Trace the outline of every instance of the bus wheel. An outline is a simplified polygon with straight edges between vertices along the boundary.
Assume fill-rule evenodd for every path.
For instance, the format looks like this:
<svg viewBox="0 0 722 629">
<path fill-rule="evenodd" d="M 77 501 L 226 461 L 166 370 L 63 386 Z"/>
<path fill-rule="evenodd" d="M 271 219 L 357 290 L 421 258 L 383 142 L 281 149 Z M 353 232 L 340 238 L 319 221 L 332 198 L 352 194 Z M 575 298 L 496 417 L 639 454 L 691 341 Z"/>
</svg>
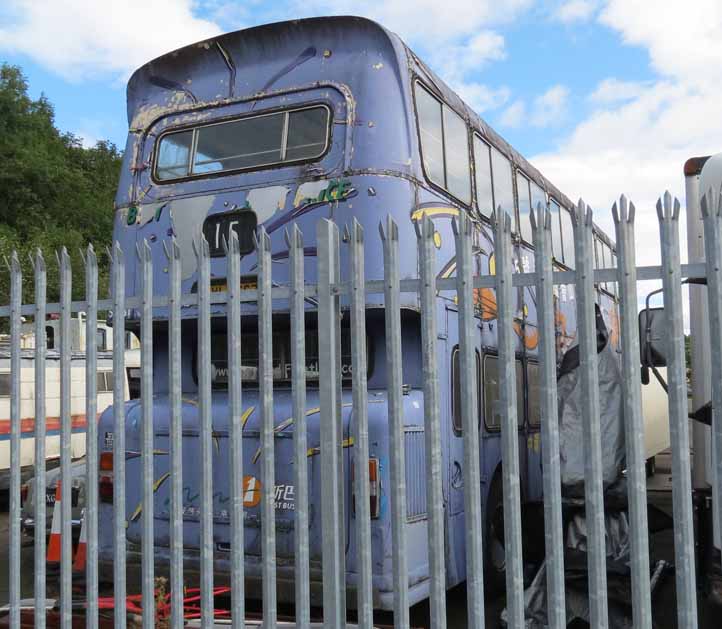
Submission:
<svg viewBox="0 0 722 629">
<path fill-rule="evenodd" d="M 505 558 L 504 535 L 503 490 L 502 478 L 500 473 L 495 473 L 487 499 L 486 509 L 484 547 L 485 579 L 485 590 L 490 593 L 503 593 L 505 589 L 505 573 L 506 569 Z"/>
</svg>

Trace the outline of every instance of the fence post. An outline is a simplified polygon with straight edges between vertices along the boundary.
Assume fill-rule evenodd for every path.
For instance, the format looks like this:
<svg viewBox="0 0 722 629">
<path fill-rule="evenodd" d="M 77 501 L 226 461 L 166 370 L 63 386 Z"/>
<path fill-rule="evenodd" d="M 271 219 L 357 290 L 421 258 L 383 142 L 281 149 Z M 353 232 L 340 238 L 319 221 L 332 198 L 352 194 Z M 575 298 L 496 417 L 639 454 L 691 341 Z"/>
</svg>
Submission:
<svg viewBox="0 0 722 629">
<path fill-rule="evenodd" d="M 583 450 L 585 458 L 585 503 L 588 538 L 587 548 L 589 580 L 590 623 L 594 628 L 605 629 L 608 625 L 607 587 L 601 438 L 596 321 L 594 287 L 593 238 L 593 212 L 580 198 L 576 212 L 572 212 L 575 246 L 576 272 L 577 314 L 579 341 L 581 399 L 580 403 L 583 423 Z"/>
<path fill-rule="evenodd" d="M 21 322 L 22 296 L 22 272 L 17 253 L 13 250 L 10 261 L 11 317 L 10 323 L 11 335 L 11 391 L 10 410 L 11 414 L 10 431 L 11 435 L 10 452 L 10 478 L 9 505 L 10 513 L 9 584 L 10 625 L 14 628 L 20 628 L 21 564 L 21 512 L 20 495 L 21 473 Z"/>
<path fill-rule="evenodd" d="M 338 241 L 336 224 L 327 220 L 321 220 L 317 227 L 318 267 L 318 297 L 319 301 L 318 320 L 320 408 L 321 485 L 322 495 L 322 547 L 324 626 L 330 629 L 345 626 L 346 612 L 342 590 L 345 590 L 345 576 L 341 556 L 345 551 L 343 522 L 339 517 L 339 491 L 343 480 L 338 477 L 339 457 L 338 445 L 341 441 L 338 392 L 336 383 L 340 370 L 340 357 L 334 333 L 339 315 L 337 298 L 332 292 L 332 287 L 338 279 L 334 246 Z"/>
<path fill-rule="evenodd" d="M 307 629 L 310 624 L 310 578 L 309 555 L 308 474 L 307 443 L 305 335 L 304 257 L 303 234 L 294 222 L 290 232 L 286 230 L 285 237 L 289 248 L 290 276 L 291 358 L 292 366 L 292 394 L 294 430 L 294 484 L 296 489 L 295 534 L 295 594 L 296 624 L 302 629 Z"/>
<path fill-rule="evenodd" d="M 273 381 L 272 304 L 272 267 L 270 238 L 262 226 L 258 232 L 257 243 L 259 276 L 258 281 L 259 337 L 259 383 L 261 403 L 261 446 L 263 455 L 261 461 L 262 501 L 261 505 L 262 517 L 263 594 L 264 627 L 275 629 L 277 620 L 276 563 L 275 490 L 275 455 L 273 399 Z"/>
<path fill-rule="evenodd" d="M 691 458 L 689 444 L 689 426 L 683 326 L 679 240 L 679 202 L 675 198 L 673 207 L 671 195 L 666 191 L 664 198 L 657 201 L 657 211 L 660 227 L 663 289 L 668 338 L 667 348 L 669 413 L 672 456 L 673 508 L 675 539 L 675 560 L 678 625 L 681 629 L 691 629 L 697 627 L 697 609 L 691 472 Z"/>
<path fill-rule="evenodd" d="M 441 449 L 440 399 L 436 341 L 437 337 L 436 311 L 437 305 L 435 244 L 434 239 L 435 227 L 433 221 L 425 214 L 420 221 L 415 223 L 420 261 L 421 336 L 423 367 L 424 401 L 426 484 L 426 494 L 429 516 L 428 537 L 429 568 L 431 580 L 430 605 L 430 623 L 435 628 L 446 629 L 446 592 L 444 526 L 444 505 L 442 485 L 442 473 L 443 461 Z M 470 574 L 468 578 L 469 588 L 476 595 L 483 586 L 483 576 Z"/>
<path fill-rule="evenodd" d="M 536 211 L 530 214 L 535 246 L 536 292 L 536 308 L 540 335 L 539 356 L 541 371 L 540 389 L 541 441 L 543 466 L 544 514 L 548 611 L 548 621 L 551 629 L 562 629 L 567 626 L 565 600 L 564 549 L 562 510 L 557 384 L 555 304 L 554 306 L 551 223 L 552 218 L 548 209 L 538 203 Z"/>
<path fill-rule="evenodd" d="M 460 388 L 460 407 L 462 422 L 464 457 L 463 465 L 465 520 L 466 566 L 468 595 L 468 626 L 478 629 L 484 628 L 483 544 L 481 532 L 483 525 L 480 494 L 481 490 L 479 447 L 479 417 L 476 348 L 478 336 L 476 328 L 473 291 L 473 280 L 472 223 L 464 213 L 460 212 L 458 219 L 452 223 L 455 236 L 457 293 L 459 316 L 459 356 Z"/>
<path fill-rule="evenodd" d="M 142 570 L 142 615 L 144 627 L 153 627 L 155 623 L 154 544 L 154 497 L 153 493 L 154 475 L 154 463 L 153 362 L 153 278 L 152 253 L 146 239 L 137 245 L 137 256 L 140 263 L 142 299 L 141 310 L 141 426 L 142 512 L 141 566 Z"/>
<path fill-rule="evenodd" d="M 224 241 L 226 250 L 227 262 L 226 280 L 228 301 L 227 308 L 228 377 L 230 450 L 231 536 L 231 595 L 232 609 L 231 616 L 234 629 L 245 629 L 245 583 L 244 570 L 245 554 L 243 500 L 243 462 L 242 383 L 241 366 L 242 362 L 241 331 L 241 306 L 239 293 L 241 284 L 240 266 L 241 262 L 240 247 L 238 236 L 234 230 L 230 230 L 228 241 Z"/>
<path fill-rule="evenodd" d="M 711 188 L 703 197 L 700 204 L 704 222 L 704 236 L 707 273 L 707 289 L 710 319 L 712 403 L 713 412 L 712 431 L 714 442 L 713 452 L 716 451 L 717 457 L 713 458 L 714 464 L 713 501 L 720 517 L 722 514 L 722 459 L 719 455 L 722 451 L 722 418 L 719 413 L 722 408 L 722 195 Z M 722 517 L 718 521 L 722 522 Z"/>
<path fill-rule="evenodd" d="M 631 534 L 631 558 L 633 613 L 635 627 L 650 629 L 652 625 L 649 560 L 646 481 L 644 441 L 644 424 L 642 415 L 641 388 L 636 265 L 634 226 L 635 208 L 633 203 L 628 203 L 626 197 L 621 196 L 618 210 L 616 202 L 612 209 L 616 232 L 616 240 L 618 255 L 618 277 L 622 351 L 622 387 L 625 407 L 624 411 L 626 451 L 628 476 L 628 493 Z"/>
<path fill-rule="evenodd" d="M 70 258 L 66 249 L 62 248 L 58 255 L 60 270 L 60 411 L 61 426 L 60 447 L 61 491 L 65 493 L 66 500 L 61 500 L 61 571 L 60 575 L 61 625 L 64 629 L 70 629 L 72 621 L 72 527 L 71 495 L 72 493 L 71 466 L 72 433 L 71 402 L 71 362 L 72 350 L 71 317 L 72 274 Z"/>
<path fill-rule="evenodd" d="M 84 515 L 86 528 L 87 544 L 86 567 L 87 629 L 96 629 L 98 625 L 98 441 L 97 418 L 97 345 L 96 340 L 98 320 L 98 270 L 97 257 L 91 244 L 88 244 L 85 257 L 86 303 L 86 388 L 86 506 Z"/>
<path fill-rule="evenodd" d="M 399 243 L 398 226 L 388 215 L 385 230 L 380 222 L 379 229 L 383 241 L 384 273 L 385 336 L 387 373 L 387 387 L 389 422 L 390 493 L 391 499 L 393 584 L 394 592 L 394 626 L 400 629 L 409 629 L 409 618 L 406 515 L 406 488 L 402 388 L 403 384 L 402 365 L 400 312 Z"/>
<path fill-rule="evenodd" d="M 210 255 L 208 242 L 202 234 L 194 241 L 194 245 L 198 267 L 198 380 L 200 429 L 201 465 L 201 525 L 200 544 L 201 566 L 201 618 L 203 626 L 209 626 L 213 621 L 213 584 L 214 580 L 213 517 L 213 480 L 212 476 L 213 454 L 212 401 L 211 361 L 210 288 Z"/>
<path fill-rule="evenodd" d="M 182 394 L 181 365 L 182 349 L 181 328 L 181 253 L 175 235 L 167 246 L 164 242 L 164 251 L 168 261 L 169 291 L 168 315 L 169 319 L 168 341 L 169 355 L 170 453 L 171 482 L 170 563 L 171 620 L 171 626 L 175 629 L 181 629 L 184 623 L 182 594 L 183 590 L 183 519 Z"/>
<path fill-rule="evenodd" d="M 496 285 L 498 334 L 501 425 L 504 517 L 504 534 L 506 565 L 506 581 L 508 622 L 511 627 L 524 627 L 524 590 L 522 556 L 520 479 L 518 432 L 518 416 L 516 384 L 515 335 L 513 331 L 514 316 L 512 308 L 513 298 L 512 274 L 513 256 L 511 240 L 511 217 L 499 207 L 493 218 L 496 269 Z"/>
<path fill-rule="evenodd" d="M 371 535 L 370 526 L 369 453 L 368 419 L 366 305 L 364 262 L 364 230 L 354 217 L 351 229 L 346 231 L 346 239 L 350 244 L 350 315 L 352 368 L 354 463 L 354 483 L 356 531 L 356 557 L 358 577 L 357 595 L 358 623 L 359 629 L 372 629 L 373 621 Z"/>
<path fill-rule="evenodd" d="M 47 274 L 45 261 L 41 250 L 37 248 L 33 262 L 35 278 L 34 290 L 35 298 L 35 461 L 35 483 L 34 506 L 36 531 L 46 531 L 46 525 L 46 392 L 46 300 Z M 38 629 L 44 629 L 46 624 L 46 611 L 45 607 L 46 591 L 46 536 L 37 534 L 34 539 L 35 607 L 35 624 Z"/>
<path fill-rule="evenodd" d="M 126 496 L 125 488 L 126 468 L 125 460 L 126 450 L 125 403 L 125 355 L 124 334 L 115 333 L 113 337 L 113 424 L 114 428 L 113 447 L 113 500 L 114 522 L 114 621 L 115 629 L 123 629 L 126 625 Z M 125 331 L 125 261 L 123 251 L 117 240 L 113 246 L 112 279 L 113 311 L 113 322 L 114 330 Z"/>
</svg>

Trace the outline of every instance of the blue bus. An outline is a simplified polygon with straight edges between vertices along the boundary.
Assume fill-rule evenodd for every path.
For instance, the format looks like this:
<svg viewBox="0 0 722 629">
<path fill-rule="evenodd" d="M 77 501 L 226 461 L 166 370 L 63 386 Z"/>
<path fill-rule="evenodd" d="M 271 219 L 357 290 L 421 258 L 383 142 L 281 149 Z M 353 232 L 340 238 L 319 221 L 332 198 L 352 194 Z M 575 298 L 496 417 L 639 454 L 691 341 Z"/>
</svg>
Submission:
<svg viewBox="0 0 722 629">
<path fill-rule="evenodd" d="M 356 219 L 369 234 L 391 212 L 399 227 L 401 278 L 418 278 L 415 222 L 428 215 L 434 222 L 439 277 L 453 277 L 456 269 L 452 219 L 463 213 L 474 222 L 474 259 L 479 274 L 494 274 L 495 264 L 490 218 L 492 207 L 502 207 L 514 216 L 514 266 L 520 272 L 534 270 L 530 208 L 548 203 L 553 219 L 553 254 L 556 269 L 575 269 L 570 199 L 512 148 L 394 34 L 366 18 L 326 17 L 271 24 L 222 35 L 161 56 L 135 71 L 127 88 L 129 131 L 116 201 L 114 238 L 126 253 L 126 296 L 140 295 L 141 280 L 135 245 L 146 240 L 152 254 L 154 292 L 168 294 L 168 266 L 163 246 L 174 235 L 180 248 L 183 293 L 197 291 L 198 269 L 192 243 L 202 232 L 210 243 L 212 290 L 226 290 L 223 239 L 233 228 L 240 238 L 243 285 L 255 288 L 257 268 L 253 234 L 261 224 L 270 235 L 274 284 L 289 283 L 288 247 L 283 231 L 295 223 L 305 235 L 306 282 L 316 282 L 315 224 L 329 218 L 342 227 Z M 401 302 L 407 497 L 409 602 L 422 601 L 429 594 L 419 297 L 403 292 Z M 485 536 L 487 578 L 503 583 L 503 557 L 500 422 L 493 409 L 498 393 L 496 298 L 493 289 L 478 289 L 474 295 L 478 319 L 477 366 L 483 522 L 473 523 Z M 374 607 L 391 610 L 393 604 L 383 296 L 374 296 L 367 304 L 370 469 Z M 442 434 L 446 569 L 448 588 L 464 581 L 466 573 L 461 421 L 458 406 L 458 316 L 453 294 L 438 293 L 438 354 Z M 294 505 L 288 304 L 274 303 L 273 336 L 278 596 L 280 601 L 294 601 Z M 527 506 L 541 503 L 542 491 L 535 289 L 516 288 L 516 367 L 522 499 Z M 260 479 L 257 311 L 254 302 L 242 307 L 245 545 L 247 593 L 261 597 Z M 199 570 L 200 518 L 200 460 L 197 364 L 197 307 L 183 308 L 182 350 L 185 576 Z M 230 571 L 228 394 L 226 376 L 226 313 L 224 304 L 212 305 L 214 546 L 216 574 Z M 155 464 L 155 540 L 157 557 L 169 557 L 169 402 L 167 313 L 156 309 L 153 335 Z M 306 316 L 308 457 L 312 602 L 321 603 L 320 495 L 319 412 L 316 307 L 309 302 Z M 342 364 L 347 587 L 353 593 L 356 577 L 351 470 L 353 454 L 348 303 L 342 302 Z M 113 413 L 107 410 L 100 419 L 101 481 L 100 560 L 112 561 L 112 495 L 107 454 L 112 450 Z M 140 559 L 141 459 L 127 454 L 127 539 L 130 562 Z M 560 359 L 577 338 L 574 286 L 556 286 L 557 347 Z M 619 341 L 615 289 L 612 283 L 597 285 L 598 302 L 615 347 Z M 138 400 L 126 406 L 128 453 L 140 452 L 141 410 Z M 366 239 L 366 280 L 383 278 L 381 240 Z M 599 268 L 615 265 L 615 243 L 595 227 L 595 249 Z M 127 328 L 139 333 L 140 312 L 129 310 Z M 348 267 L 348 252 L 341 246 L 341 270 Z"/>
</svg>

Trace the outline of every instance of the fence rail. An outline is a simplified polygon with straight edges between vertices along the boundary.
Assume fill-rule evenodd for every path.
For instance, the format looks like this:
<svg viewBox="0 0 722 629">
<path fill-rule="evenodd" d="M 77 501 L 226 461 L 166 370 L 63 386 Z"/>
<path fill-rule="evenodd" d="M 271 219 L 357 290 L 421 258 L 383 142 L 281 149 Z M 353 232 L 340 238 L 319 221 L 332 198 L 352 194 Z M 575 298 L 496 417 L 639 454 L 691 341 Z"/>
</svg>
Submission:
<svg viewBox="0 0 722 629">
<path fill-rule="evenodd" d="M 40 250 L 33 259 L 35 304 L 22 304 L 23 278 L 16 254 L 10 259 L 11 304 L 0 309 L 10 328 L 10 530 L 9 593 L 10 627 L 20 627 L 21 503 L 22 388 L 21 316 L 34 317 L 36 341 L 34 356 L 35 556 L 35 624 L 45 626 L 46 570 L 45 509 L 46 361 L 44 320 L 55 312 L 61 318 L 60 375 L 60 482 L 63 493 L 71 486 L 71 367 L 70 322 L 73 313 L 86 312 L 87 339 L 94 339 L 98 313 L 108 311 L 116 329 L 124 329 L 128 316 L 139 317 L 142 344 L 140 449 L 142 494 L 141 584 L 127 581 L 127 463 L 130 444 L 126 437 L 124 335 L 114 334 L 113 371 L 113 592 L 116 627 L 125 627 L 129 594 L 141 593 L 142 625 L 151 628 L 168 611 L 173 628 L 184 625 L 184 475 L 200 472 L 200 618 L 209 627 L 214 616 L 214 413 L 211 364 L 212 304 L 226 304 L 230 458 L 230 609 L 234 627 L 244 627 L 247 575 L 244 464 L 244 437 L 241 304 L 257 302 L 259 411 L 261 416 L 260 576 L 265 627 L 277 627 L 278 557 L 275 493 L 277 418 L 274 411 L 274 308 L 290 313 L 294 510 L 293 569 L 296 624 L 311 627 L 311 525 L 321 528 L 323 612 L 325 627 L 345 626 L 348 606 L 357 608 L 357 627 L 372 628 L 377 557 L 372 556 L 372 515 L 370 511 L 366 295 L 384 294 L 388 426 L 389 508 L 394 626 L 409 627 L 409 555 L 427 552 L 431 627 L 446 627 L 447 540 L 442 426 L 448 415 L 440 391 L 437 306 L 440 292 L 453 292 L 459 317 L 460 412 L 462 421 L 466 575 L 469 627 L 484 628 L 484 496 L 480 490 L 479 387 L 476 377 L 478 338 L 475 291 L 495 289 L 497 304 L 503 498 L 507 617 L 509 627 L 525 626 L 520 470 L 515 367 L 514 289 L 534 287 L 538 315 L 547 613 L 549 627 L 566 627 L 565 572 L 554 298 L 556 285 L 573 284 L 576 289 L 582 413 L 590 623 L 599 629 L 609 626 L 602 445 L 594 284 L 615 281 L 618 288 L 631 555 L 630 563 L 634 626 L 652 628 L 643 420 L 641 404 L 637 281 L 662 280 L 669 339 L 667 347 L 673 488 L 678 626 L 697 627 L 693 516 L 682 312 L 681 278 L 707 278 L 711 314 L 714 408 L 722 407 L 722 197 L 709 194 L 703 201 L 707 264 L 679 264 L 679 203 L 667 194 L 658 204 L 662 265 L 635 267 L 634 206 L 623 197 L 613 208 L 618 256 L 616 268 L 594 269 L 592 212 L 581 200 L 574 214 L 576 271 L 553 270 L 550 213 L 540 206 L 532 216 L 535 272 L 514 273 L 510 216 L 500 210 L 493 219 L 496 274 L 480 276 L 474 269 L 473 222 L 463 214 L 455 221 L 456 277 L 437 278 L 433 221 L 427 216 L 417 223 L 418 278 L 399 278 L 400 245 L 397 225 L 389 218 L 382 226 L 384 279 L 365 280 L 364 231 L 356 221 L 340 236 L 337 224 L 323 219 L 316 230 L 318 285 L 304 283 L 304 236 L 295 225 L 288 231 L 289 285 L 273 285 L 270 242 L 262 226 L 257 235 L 258 287 L 242 291 L 238 237 L 234 233 L 226 244 L 227 292 L 211 292 L 210 250 L 202 236 L 195 244 L 198 269 L 197 293 L 181 294 L 181 251 L 174 240 L 166 248 L 169 294 L 154 295 L 153 260 L 148 243 L 139 244 L 140 295 L 125 297 L 125 253 L 116 243 L 112 250 L 111 298 L 99 296 L 97 257 L 91 245 L 84 254 L 86 298 L 71 302 L 71 267 L 67 251 L 60 252 L 61 294 L 59 303 L 46 303 L 46 264 Z M 402 331 L 399 294 L 417 292 L 420 316 L 427 540 L 408 536 Z M 103 472 L 97 423 L 97 351 L 89 341 L 85 361 L 87 569 L 85 595 L 87 627 L 98 627 L 101 606 L 99 560 L 99 474 Z M 154 443 L 154 374 L 167 370 L 169 406 L 169 602 L 166 610 L 158 604 L 155 505 L 157 447 Z M 311 504 L 307 434 L 306 319 L 309 299 L 317 304 L 320 436 L 320 504 Z M 184 433 L 182 367 L 191 357 L 183 355 L 182 325 L 190 316 L 197 324 L 199 457 L 196 470 L 188 470 L 182 459 Z M 71 502 L 62 494 L 59 606 L 62 627 L 70 627 L 78 596 L 73 592 Z M 346 403 L 340 374 L 342 296 L 350 317 L 351 401 Z M 168 344 L 168 362 L 153 363 L 155 342 Z M 344 435 L 343 406 L 351 404 L 350 435 Z M 717 451 L 722 451 L 722 424 L 714 414 Z M 340 248 L 348 247 L 349 268 L 340 268 Z M 349 578 L 347 548 L 353 549 L 355 574 Z M 345 469 L 345 445 L 353 446 L 353 463 Z M 346 473 L 353 474 L 352 496 L 346 489 Z M 160 308 L 167 327 L 155 327 Z M 353 527 L 344 528 L 353 509 Z"/>
</svg>

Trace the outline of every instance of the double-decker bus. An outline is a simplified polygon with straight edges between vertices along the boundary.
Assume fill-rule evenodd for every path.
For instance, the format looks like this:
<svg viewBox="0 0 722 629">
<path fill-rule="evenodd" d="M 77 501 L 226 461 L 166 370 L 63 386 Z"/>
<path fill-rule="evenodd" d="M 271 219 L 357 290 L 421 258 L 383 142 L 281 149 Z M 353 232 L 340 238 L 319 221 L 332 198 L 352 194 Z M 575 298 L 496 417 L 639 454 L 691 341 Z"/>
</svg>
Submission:
<svg viewBox="0 0 722 629">
<path fill-rule="evenodd" d="M 554 265 L 561 270 L 575 269 L 571 200 L 498 135 L 395 35 L 370 20 L 353 17 L 328 17 L 271 24 L 215 37 L 159 57 L 135 71 L 127 86 L 129 131 L 116 205 L 114 238 L 126 253 L 126 296 L 140 295 L 141 278 L 135 245 L 146 240 L 152 256 L 154 293 L 167 295 L 169 282 L 164 246 L 174 236 L 180 249 L 183 293 L 196 292 L 199 276 L 193 241 L 204 233 L 210 246 L 212 289 L 225 290 L 226 261 L 222 241 L 232 228 L 239 235 L 243 285 L 255 287 L 257 264 L 253 234 L 261 224 L 270 236 L 274 285 L 289 284 L 289 268 L 284 229 L 296 224 L 304 233 L 306 282 L 316 282 L 315 225 L 323 217 L 343 226 L 357 220 L 369 235 L 390 212 L 399 227 L 401 278 L 419 277 L 415 225 L 424 215 L 433 219 L 439 278 L 455 276 L 453 219 L 463 213 L 474 221 L 474 260 L 479 274 L 494 274 L 495 256 L 490 220 L 492 208 L 499 207 L 513 215 L 514 265 L 519 272 L 534 270 L 530 208 L 548 204 L 552 214 Z M 499 391 L 495 290 L 482 288 L 475 292 L 478 321 L 476 340 L 483 522 L 465 523 L 458 371 L 459 322 L 454 294 L 439 292 L 437 308 L 447 586 L 466 579 L 464 526 L 477 526 L 485 539 L 490 577 L 498 579 L 504 570 L 497 516 L 502 508 L 500 421 L 493 408 Z M 403 292 L 401 299 L 410 603 L 428 597 L 427 512 L 425 485 L 419 295 Z M 393 607 L 389 485 L 389 450 L 383 297 L 375 296 L 367 301 L 370 472 L 377 493 L 372 506 L 372 552 L 374 606 L 385 610 Z M 279 601 L 294 601 L 294 500 L 288 303 L 273 302 L 273 407 L 276 429 L 276 539 Z M 261 562 L 258 355 L 258 315 L 255 302 L 242 304 L 243 445 L 246 591 L 249 596 L 260 591 Z M 542 501 L 537 320 L 533 287 L 516 288 L 516 367 L 522 496 L 525 504 Z M 197 307 L 182 310 L 183 459 L 185 575 L 199 570 L 200 504 Z M 226 377 L 226 305 L 212 304 L 214 558 L 217 574 L 230 570 L 228 395 Z M 169 557 L 169 427 L 167 314 L 159 307 L 154 318 L 155 541 L 157 557 Z M 312 600 L 321 601 L 321 494 L 319 445 L 318 334 L 316 305 L 308 300 L 306 322 L 307 418 Z M 141 465 L 138 458 L 127 458 L 127 537 L 130 562 L 140 554 Z M 556 287 L 557 348 L 560 359 L 575 342 L 577 328 L 574 286 Z M 351 472 L 353 445 L 345 440 L 344 468 L 347 585 L 352 592 L 357 578 Z M 342 415 L 344 439 L 348 441 L 354 416 L 351 402 L 348 304 L 342 301 Z M 619 343 L 615 285 L 597 285 L 598 303 L 614 347 Z M 369 281 L 383 278 L 381 241 L 367 237 L 364 273 Z M 128 450 L 140 451 L 141 409 L 136 400 L 126 407 Z M 101 499 L 101 559 L 112 560 L 112 506 Z M 616 265 L 614 242 L 595 227 L 595 254 L 599 268 Z M 99 430 L 101 454 L 112 450 L 113 417 L 106 411 Z M 125 321 L 130 330 L 139 331 L 140 312 L 131 309 Z M 348 252 L 341 246 L 341 274 L 347 268 Z"/>
</svg>

